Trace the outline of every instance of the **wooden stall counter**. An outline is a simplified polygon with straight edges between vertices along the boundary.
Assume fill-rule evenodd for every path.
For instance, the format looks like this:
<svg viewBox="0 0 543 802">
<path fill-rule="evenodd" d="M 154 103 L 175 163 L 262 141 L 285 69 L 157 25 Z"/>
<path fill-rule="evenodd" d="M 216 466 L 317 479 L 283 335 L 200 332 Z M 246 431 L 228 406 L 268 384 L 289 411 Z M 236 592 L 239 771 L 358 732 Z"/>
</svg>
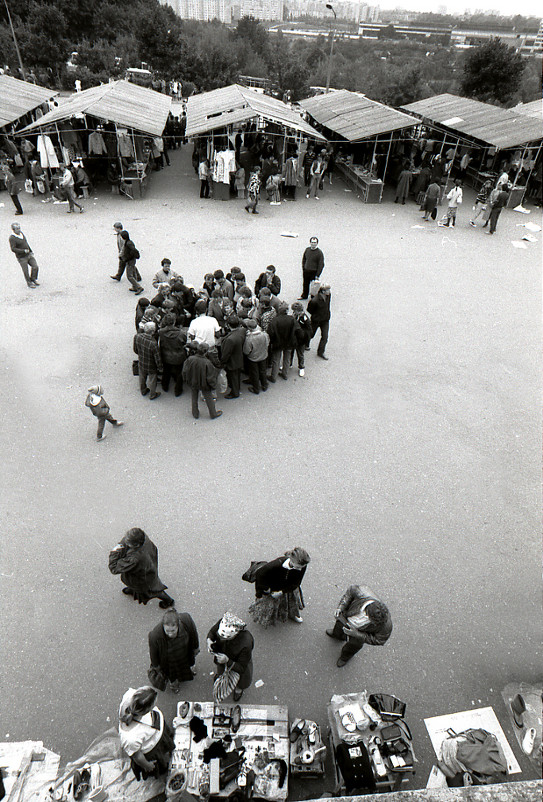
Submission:
<svg viewBox="0 0 543 802">
<path fill-rule="evenodd" d="M 280 802 L 287 800 L 289 748 L 288 711 L 286 707 L 271 705 L 236 705 L 208 702 L 179 702 L 178 714 L 173 723 L 175 730 L 175 749 L 172 755 L 167 786 L 174 783 L 176 790 L 183 790 L 195 796 L 209 795 L 224 798 L 240 787 L 248 797 Z"/>
<path fill-rule="evenodd" d="M 382 189 L 383 185 L 381 179 L 373 177 L 366 171 L 361 168 L 344 161 L 339 161 L 335 164 L 338 170 L 347 182 L 359 193 L 362 200 L 366 203 L 379 203 L 381 199 Z"/>
</svg>

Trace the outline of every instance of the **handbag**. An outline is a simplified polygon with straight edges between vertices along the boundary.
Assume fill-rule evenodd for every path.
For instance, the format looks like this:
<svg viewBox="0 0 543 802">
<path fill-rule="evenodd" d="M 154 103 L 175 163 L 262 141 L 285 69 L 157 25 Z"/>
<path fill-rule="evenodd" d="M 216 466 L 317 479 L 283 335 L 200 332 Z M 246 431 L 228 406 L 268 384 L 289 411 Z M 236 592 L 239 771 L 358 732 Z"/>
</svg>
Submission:
<svg viewBox="0 0 543 802">
<path fill-rule="evenodd" d="M 213 687 L 213 697 L 215 702 L 221 702 L 229 696 L 237 686 L 240 678 L 240 674 L 227 667 L 226 667 L 223 673 L 221 674 L 215 679 Z"/>
<path fill-rule="evenodd" d="M 161 691 L 165 691 L 167 683 L 166 678 L 160 669 L 160 668 L 151 665 L 147 673 L 149 681 L 154 688 Z"/>
<path fill-rule="evenodd" d="M 139 374 L 139 361 L 140 360 L 136 359 L 132 361 L 132 372 L 134 376 L 138 376 Z"/>
<path fill-rule="evenodd" d="M 25 181 L 24 186 L 25 192 L 29 194 L 33 194 L 33 187 L 32 180 L 28 178 Z"/>
<path fill-rule="evenodd" d="M 254 583 L 256 579 L 256 575 L 259 569 L 263 566 L 267 564 L 265 561 L 251 561 L 250 567 L 244 572 L 241 579 L 249 583 Z"/>
<path fill-rule="evenodd" d="M 370 705 L 379 713 L 383 721 L 393 721 L 405 717 L 406 704 L 393 695 L 380 693 L 370 695 L 368 700 Z"/>
<path fill-rule="evenodd" d="M 217 377 L 216 388 L 217 392 L 222 394 L 226 392 L 228 388 L 228 383 L 225 369 L 220 369 Z"/>
<path fill-rule="evenodd" d="M 45 184 L 43 180 L 39 179 L 36 182 L 36 186 L 39 193 L 41 194 L 45 194 L 46 190 Z"/>
</svg>

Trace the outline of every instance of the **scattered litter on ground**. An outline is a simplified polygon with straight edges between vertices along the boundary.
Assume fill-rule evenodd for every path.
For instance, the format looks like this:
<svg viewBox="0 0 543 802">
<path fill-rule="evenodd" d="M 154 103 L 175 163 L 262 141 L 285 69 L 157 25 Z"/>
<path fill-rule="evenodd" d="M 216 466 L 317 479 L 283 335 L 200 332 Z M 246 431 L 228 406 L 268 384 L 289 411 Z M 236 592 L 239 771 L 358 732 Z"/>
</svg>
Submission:
<svg viewBox="0 0 543 802">
<path fill-rule="evenodd" d="M 530 210 L 529 210 L 525 208 L 520 204 L 518 206 L 514 208 L 514 211 L 519 212 L 523 214 L 529 214 L 531 213 Z"/>
<path fill-rule="evenodd" d="M 531 234 L 527 233 L 528 234 L 523 235 L 522 240 L 529 241 L 527 242 L 533 243 L 537 242 L 537 238 Z"/>
<path fill-rule="evenodd" d="M 416 224 L 416 225 L 411 226 L 412 229 L 422 229 L 424 230 L 426 228 L 421 225 Z"/>
<path fill-rule="evenodd" d="M 255 687 L 258 688 L 262 687 L 264 684 L 263 680 L 260 679 L 255 682 Z"/>
<path fill-rule="evenodd" d="M 527 249 L 527 245 L 522 241 L 511 241 L 512 246 L 519 249 Z"/>
<path fill-rule="evenodd" d="M 284 237 L 297 238 L 299 237 L 298 233 L 290 232 L 281 232 L 280 236 Z"/>
<path fill-rule="evenodd" d="M 529 222 L 516 224 L 518 228 L 518 226 L 522 226 L 528 230 L 532 232 L 540 232 L 542 227 L 537 224 L 530 221 Z"/>
</svg>

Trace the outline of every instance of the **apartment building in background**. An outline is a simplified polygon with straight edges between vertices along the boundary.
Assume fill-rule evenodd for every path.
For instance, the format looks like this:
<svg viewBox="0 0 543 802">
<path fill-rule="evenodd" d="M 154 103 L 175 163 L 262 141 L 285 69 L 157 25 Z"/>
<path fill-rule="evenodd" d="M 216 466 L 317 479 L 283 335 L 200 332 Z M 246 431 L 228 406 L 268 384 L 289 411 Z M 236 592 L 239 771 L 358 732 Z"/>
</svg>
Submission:
<svg viewBox="0 0 543 802">
<path fill-rule="evenodd" d="M 271 21 L 281 21 L 283 17 L 283 0 L 229 0 L 160 0 L 162 5 L 169 5 L 180 18 L 204 21 L 218 20 L 224 23 L 229 23 L 237 20 L 245 16 L 250 16 L 258 20 Z"/>
</svg>

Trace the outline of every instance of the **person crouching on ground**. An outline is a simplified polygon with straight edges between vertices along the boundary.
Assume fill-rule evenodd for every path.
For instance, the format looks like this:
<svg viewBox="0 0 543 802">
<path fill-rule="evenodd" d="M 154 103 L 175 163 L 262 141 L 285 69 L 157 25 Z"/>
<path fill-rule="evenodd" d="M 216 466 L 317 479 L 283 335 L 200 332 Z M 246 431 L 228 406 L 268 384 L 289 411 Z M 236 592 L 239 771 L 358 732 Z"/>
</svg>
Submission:
<svg viewBox="0 0 543 802">
<path fill-rule="evenodd" d="M 144 686 L 137 689 L 130 688 L 124 695 L 119 708 L 119 734 L 121 747 L 130 759 L 131 769 L 137 780 L 145 780 L 151 776 L 157 778 L 167 773 L 171 755 L 174 749 L 173 731 L 165 720 L 163 713 L 155 705 L 157 694 L 156 690 L 149 686 Z"/>
<path fill-rule="evenodd" d="M 115 419 L 110 413 L 110 408 L 103 396 L 103 388 L 99 385 L 88 388 L 88 394 L 85 402 L 85 406 L 89 407 L 93 415 L 98 418 L 97 441 L 101 442 L 108 436 L 103 433 L 106 420 L 110 422 L 113 426 L 118 427 L 123 426 L 123 422 Z"/>
<path fill-rule="evenodd" d="M 296 547 L 280 557 L 263 565 L 256 571 L 255 582 L 255 601 L 249 609 L 254 621 L 265 627 L 290 619 L 301 624 L 303 620 L 299 611 L 305 607 L 301 590 L 301 584 L 310 560 L 309 554 L 302 547 Z"/>
<path fill-rule="evenodd" d="M 188 357 L 183 366 L 183 380 L 191 387 L 192 397 L 192 414 L 195 419 L 199 419 L 199 411 L 198 402 L 199 394 L 201 391 L 207 405 L 211 419 L 219 418 L 222 414 L 222 410 L 217 410 L 213 396 L 213 391 L 216 386 L 217 376 L 217 369 L 206 356 L 210 348 L 207 343 L 203 342 L 198 344 L 196 353 Z"/>
</svg>

